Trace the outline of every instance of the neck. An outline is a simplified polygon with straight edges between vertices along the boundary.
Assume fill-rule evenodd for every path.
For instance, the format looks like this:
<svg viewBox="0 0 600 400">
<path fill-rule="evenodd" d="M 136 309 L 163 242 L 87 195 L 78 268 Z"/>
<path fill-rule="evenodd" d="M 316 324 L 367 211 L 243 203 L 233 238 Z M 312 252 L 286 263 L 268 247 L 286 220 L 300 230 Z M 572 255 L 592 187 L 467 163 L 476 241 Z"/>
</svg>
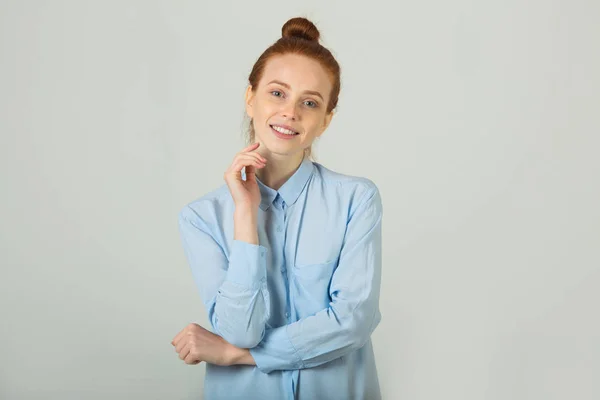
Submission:
<svg viewBox="0 0 600 400">
<path fill-rule="evenodd" d="M 256 172 L 258 179 L 267 186 L 275 190 L 277 190 L 294 174 L 301 164 L 305 153 L 302 151 L 296 155 L 290 156 L 284 156 L 276 154 L 262 154 L 267 160 L 267 165 Z"/>
</svg>

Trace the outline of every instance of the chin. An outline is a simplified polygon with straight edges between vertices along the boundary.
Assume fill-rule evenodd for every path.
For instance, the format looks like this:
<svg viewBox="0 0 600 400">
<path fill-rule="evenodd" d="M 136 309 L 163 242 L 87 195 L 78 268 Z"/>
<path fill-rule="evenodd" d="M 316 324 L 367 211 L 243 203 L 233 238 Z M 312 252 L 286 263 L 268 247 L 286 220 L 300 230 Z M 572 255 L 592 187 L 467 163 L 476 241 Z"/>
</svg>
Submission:
<svg viewBox="0 0 600 400">
<path fill-rule="evenodd" d="M 261 154 L 267 153 L 274 154 L 281 156 L 290 156 L 296 154 L 303 149 L 300 149 L 295 146 L 286 145 L 286 143 L 273 143 L 273 141 L 266 141 L 262 139 L 257 138 L 261 143 L 260 147 L 264 150 Z"/>
<path fill-rule="evenodd" d="M 278 139 L 278 138 L 269 136 L 270 132 L 267 132 L 266 135 L 257 135 L 256 140 L 260 141 L 262 145 L 265 149 L 275 153 L 282 152 L 288 153 L 289 152 L 293 152 L 297 151 L 297 144 L 293 145 L 292 143 L 287 143 L 287 141 Z"/>
<path fill-rule="evenodd" d="M 265 144 L 265 147 L 268 152 L 272 154 L 275 154 L 283 156 L 288 156 L 297 153 L 298 149 L 283 145 L 284 146 L 278 145 L 280 146 L 274 145 L 276 146 Z"/>
</svg>

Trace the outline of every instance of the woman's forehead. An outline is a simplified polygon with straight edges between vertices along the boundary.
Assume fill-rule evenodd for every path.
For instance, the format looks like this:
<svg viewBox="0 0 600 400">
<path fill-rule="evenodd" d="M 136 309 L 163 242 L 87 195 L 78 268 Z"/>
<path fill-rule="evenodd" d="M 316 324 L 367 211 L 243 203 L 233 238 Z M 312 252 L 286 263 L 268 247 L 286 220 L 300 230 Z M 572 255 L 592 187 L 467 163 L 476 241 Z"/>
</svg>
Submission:
<svg viewBox="0 0 600 400">
<path fill-rule="evenodd" d="M 266 63 L 261 82 L 262 86 L 268 84 L 273 80 L 282 82 L 288 85 L 294 90 L 309 90 L 324 91 L 327 95 L 331 87 L 331 82 L 327 72 L 318 61 L 312 59 L 304 56 L 292 54 L 287 54 L 273 57 Z"/>
</svg>

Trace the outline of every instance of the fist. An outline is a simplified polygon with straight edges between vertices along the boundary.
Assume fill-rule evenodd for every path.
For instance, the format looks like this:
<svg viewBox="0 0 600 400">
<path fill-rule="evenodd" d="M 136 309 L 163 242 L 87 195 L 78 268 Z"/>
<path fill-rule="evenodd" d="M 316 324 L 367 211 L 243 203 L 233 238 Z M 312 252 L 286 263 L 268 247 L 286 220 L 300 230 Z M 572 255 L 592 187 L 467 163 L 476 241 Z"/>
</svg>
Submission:
<svg viewBox="0 0 600 400">
<path fill-rule="evenodd" d="M 194 365 L 204 361 L 208 363 L 224 366 L 232 365 L 232 358 L 236 348 L 221 337 L 212 333 L 199 325 L 194 323 L 189 323 L 183 330 L 179 332 L 171 342 L 179 356 L 179 358 L 189 365 Z"/>
</svg>

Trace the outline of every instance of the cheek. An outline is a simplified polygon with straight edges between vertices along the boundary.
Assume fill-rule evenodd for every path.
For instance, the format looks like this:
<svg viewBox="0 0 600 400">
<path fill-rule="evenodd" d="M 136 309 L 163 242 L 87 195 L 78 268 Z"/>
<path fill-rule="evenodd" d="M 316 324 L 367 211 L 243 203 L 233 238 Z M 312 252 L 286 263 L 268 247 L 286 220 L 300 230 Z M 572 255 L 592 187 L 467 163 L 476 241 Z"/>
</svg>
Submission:
<svg viewBox="0 0 600 400">
<path fill-rule="evenodd" d="M 311 119 L 307 127 L 311 134 L 319 134 L 322 128 L 322 119 L 318 117 L 314 117 L 316 118 L 311 118 Z"/>
<path fill-rule="evenodd" d="M 254 110 L 254 118 L 259 120 L 263 120 L 269 117 L 273 112 L 274 106 L 268 102 L 260 102 L 255 105 Z"/>
</svg>

